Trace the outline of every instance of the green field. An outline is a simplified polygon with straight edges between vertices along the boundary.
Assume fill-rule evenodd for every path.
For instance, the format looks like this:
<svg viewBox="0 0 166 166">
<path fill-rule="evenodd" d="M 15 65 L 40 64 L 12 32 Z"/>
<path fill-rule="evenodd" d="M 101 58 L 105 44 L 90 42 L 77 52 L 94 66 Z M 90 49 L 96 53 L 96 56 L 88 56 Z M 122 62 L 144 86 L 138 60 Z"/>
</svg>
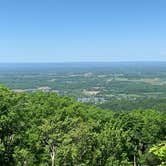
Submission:
<svg viewBox="0 0 166 166">
<path fill-rule="evenodd" d="M 122 108 L 117 103 L 125 103 L 126 106 L 129 101 L 133 108 L 138 108 L 138 104 L 135 104 L 140 102 L 142 104 L 141 107 L 150 108 L 157 108 L 161 110 L 163 108 L 159 108 L 158 103 L 164 105 L 166 98 L 166 63 L 157 62 L 155 63 L 146 62 L 142 63 L 136 63 L 86 63 L 52 64 L 28 64 L 24 65 L 18 64 L 14 64 L 10 66 L 0 65 L 0 83 L 6 85 L 10 88 L 18 92 L 27 91 L 25 92 L 38 91 L 49 91 L 57 93 L 63 96 L 65 95 L 70 96 L 75 98 L 79 101 L 97 105 L 106 108 L 110 108 L 114 110 L 118 110 Z"/>
</svg>

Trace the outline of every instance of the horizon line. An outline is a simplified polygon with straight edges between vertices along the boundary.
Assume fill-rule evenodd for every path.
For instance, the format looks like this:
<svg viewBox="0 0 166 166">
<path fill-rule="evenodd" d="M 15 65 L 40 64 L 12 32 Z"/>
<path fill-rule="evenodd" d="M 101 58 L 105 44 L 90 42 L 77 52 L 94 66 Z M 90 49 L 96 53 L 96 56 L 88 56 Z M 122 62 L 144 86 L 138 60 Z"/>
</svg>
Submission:
<svg viewBox="0 0 166 166">
<path fill-rule="evenodd" d="M 143 63 L 147 62 L 145 63 L 154 62 L 152 63 L 157 62 L 155 63 L 160 62 L 160 63 L 163 62 L 163 63 L 166 62 L 166 60 L 163 61 L 159 60 L 143 60 L 145 61 L 141 60 L 129 61 L 131 60 L 127 61 L 60 61 L 50 62 L 52 61 L 45 62 L 41 61 L 40 63 L 40 61 L 26 62 L 22 61 L 22 62 L 17 61 L 19 62 L 0 62 L 0 64 L 47 64 L 60 63 L 58 64 L 63 63 Z"/>
</svg>

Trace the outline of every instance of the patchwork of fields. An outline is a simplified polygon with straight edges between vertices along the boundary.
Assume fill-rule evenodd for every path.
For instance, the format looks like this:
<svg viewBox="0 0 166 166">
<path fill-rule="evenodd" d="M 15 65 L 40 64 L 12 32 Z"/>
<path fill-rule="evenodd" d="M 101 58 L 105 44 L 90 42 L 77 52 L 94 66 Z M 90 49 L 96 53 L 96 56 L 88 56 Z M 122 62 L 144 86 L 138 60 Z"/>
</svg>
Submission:
<svg viewBox="0 0 166 166">
<path fill-rule="evenodd" d="M 18 92 L 27 91 L 35 91 L 39 90 L 44 91 L 50 91 L 58 93 L 61 95 L 66 95 L 71 96 L 77 99 L 78 101 L 91 103 L 100 104 L 106 103 L 112 100 L 126 100 L 133 101 L 141 98 L 166 99 L 166 63 L 158 63 L 160 62 L 152 63 L 149 62 L 145 63 L 103 63 L 91 64 L 87 63 L 55 64 L 28 64 L 24 65 L 24 67 L 20 64 L 4 65 L 0 65 L 0 83 L 6 85 L 10 88 Z"/>
</svg>

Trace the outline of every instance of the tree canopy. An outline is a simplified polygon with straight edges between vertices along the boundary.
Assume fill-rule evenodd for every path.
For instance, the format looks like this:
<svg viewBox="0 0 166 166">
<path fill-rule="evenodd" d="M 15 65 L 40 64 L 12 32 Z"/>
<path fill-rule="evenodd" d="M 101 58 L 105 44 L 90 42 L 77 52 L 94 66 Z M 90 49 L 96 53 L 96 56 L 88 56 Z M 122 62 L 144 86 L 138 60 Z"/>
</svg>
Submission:
<svg viewBox="0 0 166 166">
<path fill-rule="evenodd" d="M 0 86 L 0 165 L 4 166 L 8 165 L 9 166 L 17 165 L 44 166 L 48 165 L 55 166 L 105 166 L 121 166 L 132 165 L 136 166 L 141 165 L 159 165 L 165 163 L 165 150 L 164 152 L 165 144 L 161 146 L 157 144 L 166 139 L 166 115 L 162 112 L 155 110 L 136 110 L 128 112 L 114 112 L 110 110 L 106 110 L 93 106 L 86 105 L 78 102 L 71 98 L 59 96 L 55 93 L 46 92 L 24 93 L 17 93 L 3 86 Z"/>
</svg>

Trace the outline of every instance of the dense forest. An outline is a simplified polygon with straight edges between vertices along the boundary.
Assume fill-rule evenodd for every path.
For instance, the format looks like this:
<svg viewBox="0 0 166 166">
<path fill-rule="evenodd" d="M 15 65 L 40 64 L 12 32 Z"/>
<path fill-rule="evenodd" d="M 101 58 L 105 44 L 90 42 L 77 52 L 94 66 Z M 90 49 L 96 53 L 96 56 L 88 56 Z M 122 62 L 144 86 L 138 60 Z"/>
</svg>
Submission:
<svg viewBox="0 0 166 166">
<path fill-rule="evenodd" d="M 131 111 L 137 109 L 145 110 L 146 109 L 152 109 L 164 112 L 166 113 L 166 98 L 159 98 L 161 97 L 156 98 L 152 98 L 142 97 L 143 98 L 138 98 L 134 100 L 124 99 L 119 100 L 115 99 L 111 99 L 108 101 L 104 103 L 100 104 L 97 105 L 100 107 L 106 109 L 110 109 L 114 111 L 118 111 L 120 110 L 127 111 Z"/>
<path fill-rule="evenodd" d="M 146 166 L 166 165 L 166 116 L 163 111 L 155 110 L 147 110 L 143 109 L 126 111 L 112 111 L 108 109 L 104 109 L 93 106 L 80 103 L 71 98 L 64 96 L 63 97 L 51 92 L 17 93 L 3 86 L 0 86 L 0 166 L 11 166 L 15 165 L 20 166 L 48 166 L 110 166 Z"/>
</svg>

